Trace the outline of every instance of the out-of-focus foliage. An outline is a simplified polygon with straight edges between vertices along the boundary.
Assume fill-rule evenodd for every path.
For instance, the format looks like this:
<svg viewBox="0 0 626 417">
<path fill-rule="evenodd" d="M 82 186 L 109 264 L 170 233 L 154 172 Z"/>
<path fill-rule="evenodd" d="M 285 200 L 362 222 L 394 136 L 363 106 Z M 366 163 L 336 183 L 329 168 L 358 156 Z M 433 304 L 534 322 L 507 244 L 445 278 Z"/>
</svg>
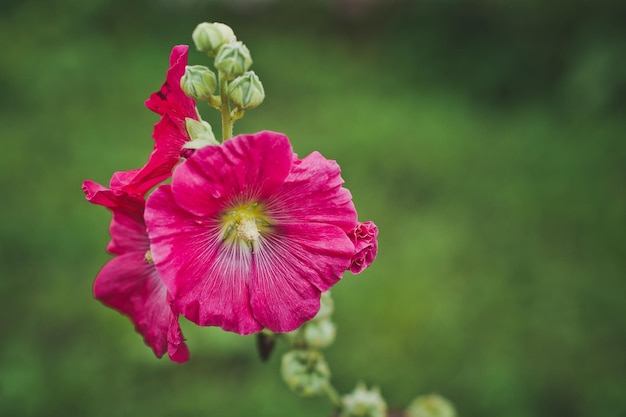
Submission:
<svg viewBox="0 0 626 417">
<path fill-rule="evenodd" d="M 191 31 L 201 21 L 228 22 L 249 47 L 266 92 L 265 102 L 235 126 L 237 133 L 268 129 L 286 132 L 301 156 L 315 150 L 339 162 L 363 220 L 373 219 L 380 227 L 380 253 L 372 268 L 355 278 L 348 273 L 333 291 L 338 340 L 326 351 L 334 382 L 342 393 L 351 392 L 357 381 L 379 386 L 391 408 L 407 406 L 415 396 L 435 391 L 452 400 L 460 416 L 613 416 L 626 414 L 626 317 L 625 296 L 626 222 L 625 124 L 626 98 L 626 3 L 603 0 L 594 2 L 334 0 L 300 1 L 100 0 L 6 1 L 0 6 L 0 120 L 3 148 L 0 158 L 1 213 L 0 304 L 0 416 L 78 416 L 331 415 L 326 403 L 294 397 L 279 376 L 280 346 L 267 364 L 256 359 L 254 339 L 183 324 L 192 354 L 191 362 L 182 366 L 155 359 L 125 318 L 99 304 L 91 296 L 92 279 L 105 261 L 109 213 L 85 202 L 79 186 L 86 177 L 106 184 L 112 171 L 140 167 L 152 148 L 151 129 L 157 119 L 142 103 L 163 81 L 171 46 L 191 42 Z M 208 64 L 202 54 L 191 52 L 190 64 Z M 217 127 L 215 115 L 204 105 L 202 115 Z"/>
</svg>

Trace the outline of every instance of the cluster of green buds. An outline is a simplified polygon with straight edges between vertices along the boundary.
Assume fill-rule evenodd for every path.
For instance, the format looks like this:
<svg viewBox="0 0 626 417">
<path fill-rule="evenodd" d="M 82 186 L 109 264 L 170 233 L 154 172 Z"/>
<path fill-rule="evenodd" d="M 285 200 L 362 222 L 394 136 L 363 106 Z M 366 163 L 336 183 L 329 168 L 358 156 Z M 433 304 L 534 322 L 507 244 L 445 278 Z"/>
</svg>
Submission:
<svg viewBox="0 0 626 417">
<path fill-rule="evenodd" d="M 296 393 L 303 396 L 308 396 L 322 395 L 327 392 L 330 387 L 329 381 L 331 376 L 330 369 L 321 352 L 313 350 L 303 350 L 297 349 L 290 351 L 283 355 L 281 366 L 281 374 L 286 384 Z"/>
<path fill-rule="evenodd" d="M 286 384 L 297 394 L 307 397 L 326 395 L 335 407 L 338 417 L 385 417 L 396 414 L 389 412 L 385 401 L 377 387 L 368 388 L 360 382 L 351 393 L 340 396 L 330 382 L 331 374 L 329 367 L 321 351 L 333 343 L 335 337 L 336 329 L 331 317 L 334 309 L 334 304 L 329 292 L 322 293 L 320 309 L 315 317 L 293 332 L 279 335 L 271 333 L 259 333 L 259 346 L 262 357 L 271 350 L 276 339 L 283 339 L 292 349 L 283 355 L 281 363 L 281 374 Z M 436 394 L 418 396 L 404 411 L 397 410 L 399 415 L 407 417 L 456 417 L 455 409 L 449 401 Z"/>
<path fill-rule="evenodd" d="M 233 123 L 244 116 L 244 112 L 255 108 L 261 104 L 266 96 L 262 83 L 254 71 L 249 70 L 252 64 L 252 58 L 249 50 L 236 36 L 231 28 L 225 24 L 216 22 L 210 23 L 205 22 L 198 25 L 193 32 L 192 38 L 197 49 L 212 58 L 216 72 L 205 66 L 201 65 L 187 66 L 185 73 L 181 80 L 181 87 L 188 96 L 198 101 L 207 102 L 210 106 L 219 110 L 222 115 L 222 132 L 223 140 L 231 138 Z"/>
<path fill-rule="evenodd" d="M 353 392 L 342 397 L 342 408 L 340 417 L 387 417 L 387 406 L 377 387 L 368 390 L 364 384 L 359 383 Z"/>
<path fill-rule="evenodd" d="M 335 408 L 337 417 L 388 417 L 387 405 L 378 388 L 368 388 L 360 382 L 350 394 L 340 396 L 331 383 L 331 371 L 321 350 L 330 346 L 335 341 L 336 329 L 331 317 L 335 307 L 328 291 L 321 295 L 320 309 L 315 317 L 291 333 L 277 334 L 267 330 L 257 333 L 257 346 L 262 359 L 267 361 L 278 340 L 284 340 L 290 348 L 281 358 L 281 375 L 286 384 L 296 393 L 303 396 L 327 396 Z M 260 105 L 265 97 L 263 85 L 256 74 L 250 70 L 252 63 L 250 51 L 236 36 L 230 27 L 222 23 L 204 23 L 198 25 L 191 35 L 197 49 L 213 59 L 214 71 L 203 65 L 188 65 L 181 80 L 181 87 L 186 95 L 198 101 L 203 101 L 222 112 L 222 141 L 232 137 L 233 122 L 243 117 L 244 112 Z M 449 401 L 437 395 L 432 394 L 418 397 L 400 414 L 406 417 L 456 417 L 455 409 Z M 219 144 L 207 122 L 187 118 L 186 128 L 191 140 L 184 147 L 190 149 Z"/>
<path fill-rule="evenodd" d="M 281 365 L 281 373 L 284 381 L 295 393 L 305 396 L 327 395 L 337 409 L 341 409 L 341 399 L 330 382 L 331 373 L 328 365 L 320 349 L 325 348 L 332 344 L 335 338 L 336 329 L 331 317 L 334 308 L 332 299 L 329 292 L 321 294 L 320 309 L 315 317 L 293 332 L 280 335 L 292 349 L 283 355 Z"/>
</svg>

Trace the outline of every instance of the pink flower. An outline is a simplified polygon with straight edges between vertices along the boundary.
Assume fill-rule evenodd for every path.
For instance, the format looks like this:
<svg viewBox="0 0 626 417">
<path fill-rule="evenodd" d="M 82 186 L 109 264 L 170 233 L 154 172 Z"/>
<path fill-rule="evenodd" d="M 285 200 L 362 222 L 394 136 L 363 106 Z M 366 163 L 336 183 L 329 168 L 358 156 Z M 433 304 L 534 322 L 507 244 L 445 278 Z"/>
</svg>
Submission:
<svg viewBox="0 0 626 417">
<path fill-rule="evenodd" d="M 348 234 L 352 241 L 355 247 L 355 253 L 353 257 L 349 268 L 352 273 L 357 274 L 361 272 L 373 262 L 377 254 L 378 248 L 377 235 L 378 237 L 378 228 L 373 222 L 369 221 L 363 223 L 359 223 L 355 229 Z"/>
<path fill-rule="evenodd" d="M 91 203 L 109 208 L 113 214 L 110 230 L 111 240 L 107 247 L 108 251 L 116 256 L 105 265 L 98 274 L 94 284 L 94 296 L 106 305 L 129 317 L 134 324 L 136 329 L 143 337 L 146 344 L 151 347 L 157 357 L 160 357 L 167 351 L 171 360 L 178 362 L 186 362 L 190 356 L 178 322 L 178 316 L 172 310 L 167 289 L 161 280 L 151 258 L 149 249 L 150 245 L 143 218 L 145 202 L 142 197 L 129 194 L 123 191 L 110 190 L 92 181 L 84 181 L 83 189 Z"/>
<path fill-rule="evenodd" d="M 145 104 L 152 111 L 162 116 L 154 128 L 153 135 L 155 145 L 147 163 L 141 169 L 117 173 L 116 180 L 119 186 L 129 193 L 143 195 L 154 186 L 171 176 L 172 170 L 180 160 L 183 152 L 183 145 L 190 140 L 185 121 L 188 117 L 195 120 L 200 120 L 194 100 L 185 95 L 180 85 L 180 80 L 184 74 L 187 63 L 188 45 L 178 45 L 173 48 L 170 57 L 170 67 L 167 73 L 165 82 L 159 91 L 152 94 Z"/>
<path fill-rule="evenodd" d="M 174 171 L 171 185 L 162 185 L 148 197 L 145 217 L 156 267 L 172 295 L 175 309 L 200 326 L 219 326 L 226 330 L 248 335 L 266 328 L 276 332 L 292 331 L 314 316 L 319 309 L 320 293 L 327 290 L 340 280 L 342 273 L 350 267 L 356 249 L 347 234 L 357 228 L 357 215 L 348 190 L 343 188 L 339 165 L 316 152 L 300 160 L 294 153 L 287 137 L 275 132 L 262 132 L 252 135 L 241 135 L 226 141 L 222 146 L 211 146 L 199 149 Z"/>
</svg>

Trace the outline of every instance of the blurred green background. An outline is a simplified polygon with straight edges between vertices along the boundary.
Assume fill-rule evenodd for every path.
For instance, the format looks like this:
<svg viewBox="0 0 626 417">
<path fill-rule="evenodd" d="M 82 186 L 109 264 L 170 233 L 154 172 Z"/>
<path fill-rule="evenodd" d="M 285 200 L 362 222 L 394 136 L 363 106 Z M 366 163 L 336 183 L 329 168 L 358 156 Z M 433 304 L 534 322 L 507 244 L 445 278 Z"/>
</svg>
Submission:
<svg viewBox="0 0 626 417">
<path fill-rule="evenodd" d="M 626 235 L 626 3 L 614 1 L 566 2 L 471 0 L 420 1 L 332 0 L 304 1 L 114 0 L 4 1 L 0 7 L 0 123 L 3 148 L 1 157 L 0 406 L 1 416 L 329 416 L 332 410 L 323 400 L 299 398 L 290 393 L 279 377 L 280 346 L 267 364 L 257 360 L 254 339 L 182 323 L 193 358 L 182 366 L 155 358 L 125 318 L 91 298 L 91 282 L 107 259 L 109 212 L 86 203 L 80 187 L 85 178 L 107 183 L 112 171 L 141 167 L 152 147 L 151 128 L 158 119 L 142 103 L 163 82 L 172 45 L 191 42 L 191 30 L 202 21 L 226 21 L 249 47 L 267 93 L 266 102 L 234 127 L 238 133 L 269 129 L 287 133 L 301 157 L 316 149 L 340 163 L 362 220 L 374 220 L 380 227 L 380 253 L 372 267 L 356 278 L 348 273 L 333 291 L 339 337 L 327 353 L 336 387 L 345 394 L 360 380 L 380 387 L 390 406 L 404 407 L 417 395 L 436 391 L 453 400 L 461 416 L 626 416 Z M 210 64 L 207 58 L 192 50 L 190 64 Z M 202 116 L 214 123 L 216 114 L 203 105 Z"/>
</svg>

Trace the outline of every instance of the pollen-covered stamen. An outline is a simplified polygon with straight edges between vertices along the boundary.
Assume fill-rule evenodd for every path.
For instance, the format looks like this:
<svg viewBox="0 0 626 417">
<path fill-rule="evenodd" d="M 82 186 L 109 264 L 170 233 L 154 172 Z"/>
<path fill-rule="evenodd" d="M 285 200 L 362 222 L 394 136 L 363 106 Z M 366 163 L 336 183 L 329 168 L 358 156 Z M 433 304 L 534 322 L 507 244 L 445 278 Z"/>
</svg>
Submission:
<svg viewBox="0 0 626 417">
<path fill-rule="evenodd" d="M 154 260 L 151 254 L 151 251 L 149 250 L 147 250 L 144 256 L 145 261 L 150 264 L 154 264 Z"/>
<path fill-rule="evenodd" d="M 256 225 L 256 221 L 252 218 L 242 218 L 237 226 L 237 236 L 241 239 L 247 242 L 253 242 L 257 241 L 260 235 L 259 231 Z"/>
<path fill-rule="evenodd" d="M 257 202 L 246 204 L 240 204 L 223 213 L 221 217 L 221 229 L 220 236 L 222 240 L 228 243 L 242 242 L 252 249 L 258 241 L 263 233 L 269 231 L 271 227 L 270 220 L 265 213 L 265 207 Z"/>
</svg>

